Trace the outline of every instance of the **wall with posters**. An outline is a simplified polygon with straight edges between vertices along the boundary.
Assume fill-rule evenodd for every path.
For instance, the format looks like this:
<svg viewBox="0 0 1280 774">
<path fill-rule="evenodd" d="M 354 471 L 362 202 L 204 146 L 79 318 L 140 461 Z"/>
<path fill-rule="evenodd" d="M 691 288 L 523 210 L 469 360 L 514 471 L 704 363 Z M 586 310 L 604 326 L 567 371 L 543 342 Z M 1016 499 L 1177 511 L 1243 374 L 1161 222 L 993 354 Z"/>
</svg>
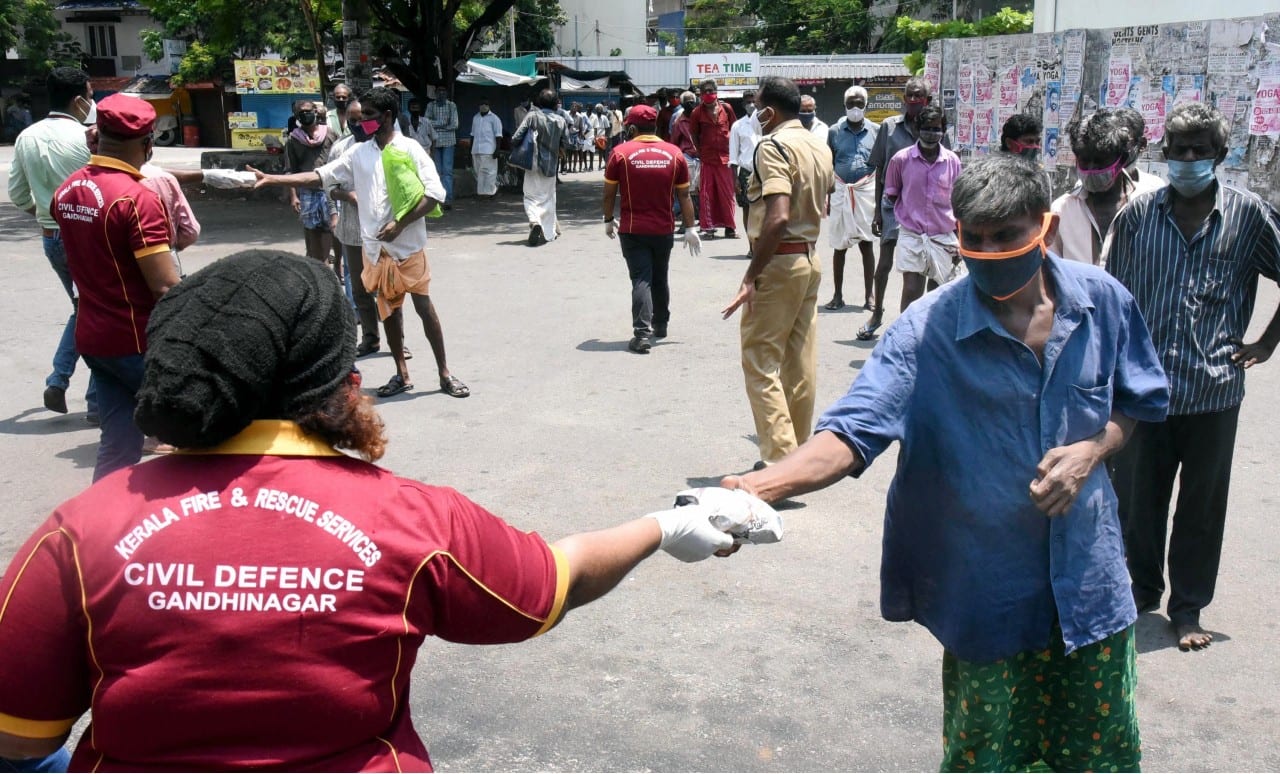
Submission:
<svg viewBox="0 0 1280 774">
<path fill-rule="evenodd" d="M 1162 176 L 1166 168 L 1161 150 L 1164 119 L 1170 109 L 1184 100 L 1203 100 L 1217 107 L 1232 124 L 1228 157 L 1219 170 L 1220 180 L 1253 191 L 1280 208 L 1280 62 L 1280 12 L 1263 16 L 1104 29 L 1076 29 L 1056 32 L 930 42 L 925 71 L 947 111 L 952 143 L 963 158 L 999 150 L 999 129 L 1014 112 L 1029 112 L 1043 117 L 1043 161 L 1061 192 L 1074 183 L 1074 158 L 1064 132 L 1071 119 L 1103 107 L 1133 107 L 1145 116 L 1149 144 L 1139 166 Z"/>
</svg>

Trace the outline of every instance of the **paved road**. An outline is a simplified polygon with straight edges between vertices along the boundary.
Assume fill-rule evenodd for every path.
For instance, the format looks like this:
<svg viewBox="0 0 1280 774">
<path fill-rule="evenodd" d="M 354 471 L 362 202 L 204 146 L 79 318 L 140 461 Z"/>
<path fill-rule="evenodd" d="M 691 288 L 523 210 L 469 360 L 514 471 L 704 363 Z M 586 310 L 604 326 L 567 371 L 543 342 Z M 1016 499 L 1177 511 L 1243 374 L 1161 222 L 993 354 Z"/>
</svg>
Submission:
<svg viewBox="0 0 1280 774">
<path fill-rule="evenodd" d="M 878 616 L 878 562 L 884 497 L 894 464 L 892 451 L 862 478 L 804 498 L 788 512 L 786 542 L 689 567 L 662 554 L 640 566 L 611 597 L 572 613 L 557 630 L 529 645 L 477 648 L 431 642 L 420 651 L 411 697 L 414 719 L 440 768 L 448 770 L 935 770 L 940 756 L 940 647 L 920 626 L 884 623 Z M 629 354 L 629 284 L 617 244 L 602 235 L 596 176 L 582 173 L 561 187 L 564 240 L 538 249 L 527 248 L 519 198 L 508 195 L 491 204 L 464 202 L 432 229 L 433 294 L 443 322 L 453 369 L 475 393 L 463 402 L 437 393 L 424 335 L 410 333 L 416 390 L 381 405 L 393 439 L 384 465 L 401 474 L 455 487 L 515 524 L 550 538 L 609 524 L 669 505 L 673 491 L 746 469 L 757 459 L 738 359 L 737 324 L 718 318 L 744 270 L 744 240 L 711 242 L 700 259 L 678 252 L 674 262 L 672 336 L 643 357 Z M 1235 485 L 1218 600 L 1204 618 L 1220 640 L 1204 654 L 1179 654 L 1162 616 L 1145 615 L 1139 624 L 1140 704 L 1147 768 L 1154 770 L 1280 770 L 1278 705 L 1276 492 L 1280 420 L 1268 403 L 1280 383 L 1280 362 L 1251 372 L 1235 461 Z M 97 434 L 83 422 L 83 374 L 76 374 L 67 417 L 44 412 L 39 394 L 68 305 L 43 258 L 31 219 L 0 204 L 0 232 L 10 279 L 0 290 L 0 325 L 12 332 L 0 345 L 0 366 L 10 382 L 0 394 L 0 475 L 10 506 L 0 518 L 0 557 L 7 558 L 53 506 L 89 484 Z M 302 252 L 301 230 L 285 205 L 193 198 L 206 235 L 183 258 L 189 271 L 240 248 L 269 246 Z M 842 394 L 871 351 L 852 337 L 863 312 L 821 313 L 820 407 Z M 394 372 L 388 355 L 361 360 L 368 386 L 380 384 Z M 184 149 L 157 149 L 158 162 L 193 167 L 197 155 Z M 1275 309 L 1280 294 L 1268 286 L 1259 292 L 1260 317 Z M 0 147 L 0 177 L 5 176 L 12 149 Z"/>
</svg>

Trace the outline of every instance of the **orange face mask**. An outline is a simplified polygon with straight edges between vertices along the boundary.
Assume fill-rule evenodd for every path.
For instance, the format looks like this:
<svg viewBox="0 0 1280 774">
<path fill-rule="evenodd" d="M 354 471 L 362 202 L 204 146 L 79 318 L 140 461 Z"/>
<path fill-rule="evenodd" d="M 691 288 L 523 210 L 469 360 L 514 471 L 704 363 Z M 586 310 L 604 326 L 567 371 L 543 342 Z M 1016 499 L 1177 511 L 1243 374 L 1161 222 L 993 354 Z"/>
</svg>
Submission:
<svg viewBox="0 0 1280 774">
<path fill-rule="evenodd" d="M 997 252 L 981 252 L 964 249 L 963 244 L 963 227 L 958 225 L 961 245 L 957 250 L 965 261 L 972 280 L 979 290 L 997 301 L 1005 301 L 1018 293 L 1032 281 L 1043 264 L 1048 251 L 1044 241 L 1052 223 L 1052 213 L 1045 213 L 1041 230 L 1027 245 L 1011 251 Z"/>
</svg>

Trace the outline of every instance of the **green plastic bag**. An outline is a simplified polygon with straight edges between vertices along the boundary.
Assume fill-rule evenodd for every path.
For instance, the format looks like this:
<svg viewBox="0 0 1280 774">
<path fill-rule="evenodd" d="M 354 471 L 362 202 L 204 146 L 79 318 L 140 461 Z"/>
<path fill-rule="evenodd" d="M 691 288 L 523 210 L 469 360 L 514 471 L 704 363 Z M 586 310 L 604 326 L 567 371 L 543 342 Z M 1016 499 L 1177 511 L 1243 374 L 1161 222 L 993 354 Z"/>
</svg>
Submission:
<svg viewBox="0 0 1280 774">
<path fill-rule="evenodd" d="M 381 154 L 388 195 L 394 218 L 398 221 L 414 209 L 425 195 L 425 189 L 419 176 L 416 163 L 410 153 L 392 145 L 387 145 Z M 438 203 L 426 217 L 439 218 L 444 214 Z"/>
</svg>

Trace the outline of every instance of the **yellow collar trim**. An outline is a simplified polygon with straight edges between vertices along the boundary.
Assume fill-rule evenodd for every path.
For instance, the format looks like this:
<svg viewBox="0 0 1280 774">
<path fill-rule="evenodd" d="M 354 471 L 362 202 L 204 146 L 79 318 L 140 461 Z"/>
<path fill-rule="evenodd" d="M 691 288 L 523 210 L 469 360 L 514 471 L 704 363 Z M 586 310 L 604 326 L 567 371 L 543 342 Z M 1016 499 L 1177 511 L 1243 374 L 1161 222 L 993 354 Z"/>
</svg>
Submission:
<svg viewBox="0 0 1280 774">
<path fill-rule="evenodd" d="M 139 180 L 145 177 L 140 171 L 131 165 L 117 158 L 93 154 L 91 157 L 89 164 L 95 166 L 103 167 L 125 172 Z"/>
<path fill-rule="evenodd" d="M 313 457 L 324 456 L 344 456 L 340 452 L 319 438 L 308 434 L 294 422 L 282 420 L 255 420 L 239 433 L 221 444 L 212 448 L 182 450 L 182 453 L 195 454 L 297 456 Z"/>
</svg>

